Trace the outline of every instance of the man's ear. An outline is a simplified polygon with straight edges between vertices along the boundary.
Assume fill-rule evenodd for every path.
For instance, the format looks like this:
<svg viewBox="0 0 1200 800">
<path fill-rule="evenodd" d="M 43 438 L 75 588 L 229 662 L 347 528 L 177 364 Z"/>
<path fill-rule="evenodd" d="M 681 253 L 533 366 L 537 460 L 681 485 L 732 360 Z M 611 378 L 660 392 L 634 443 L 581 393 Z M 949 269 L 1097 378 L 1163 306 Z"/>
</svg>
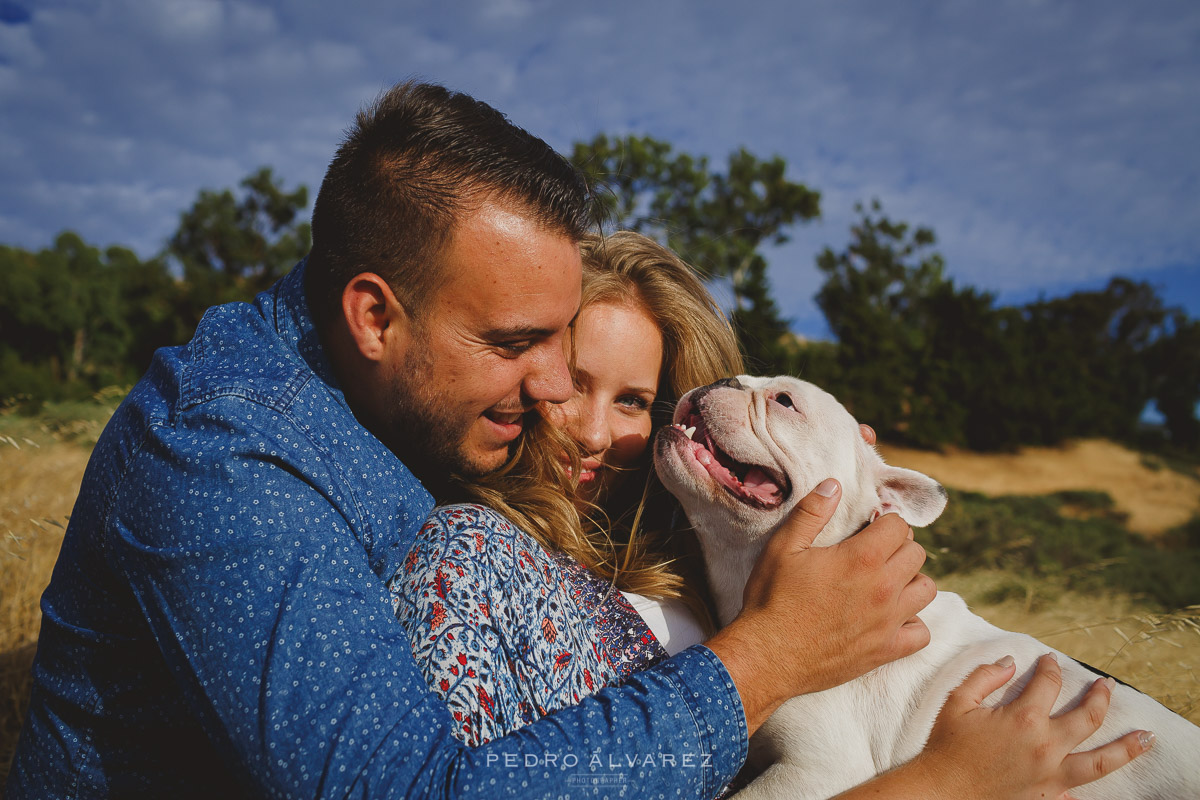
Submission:
<svg viewBox="0 0 1200 800">
<path fill-rule="evenodd" d="M 911 470 L 886 465 L 882 465 L 876 479 L 876 490 L 882 505 L 881 514 L 896 513 L 912 527 L 924 527 L 936 520 L 945 509 L 947 502 L 947 495 L 944 488 L 935 480 L 921 473 Z"/>
<path fill-rule="evenodd" d="M 379 275 L 371 272 L 364 272 L 352 278 L 343 289 L 341 306 L 349 336 L 363 357 L 372 361 L 381 361 L 390 348 L 407 346 L 409 331 L 409 320 L 407 312 L 395 296 L 387 282 Z"/>
</svg>

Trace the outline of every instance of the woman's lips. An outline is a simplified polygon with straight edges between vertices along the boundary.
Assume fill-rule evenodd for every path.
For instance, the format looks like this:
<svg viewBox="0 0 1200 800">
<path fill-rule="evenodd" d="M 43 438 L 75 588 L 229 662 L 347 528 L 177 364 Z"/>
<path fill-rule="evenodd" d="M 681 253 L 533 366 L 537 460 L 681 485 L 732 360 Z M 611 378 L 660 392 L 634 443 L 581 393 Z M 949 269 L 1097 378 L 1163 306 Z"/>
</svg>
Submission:
<svg viewBox="0 0 1200 800">
<path fill-rule="evenodd" d="M 599 471 L 602 467 L 602 462 L 591 459 L 586 459 L 581 462 L 581 467 L 579 477 L 579 483 L 580 485 L 594 481 L 597 477 Z M 571 466 L 569 461 L 563 460 L 562 463 L 568 475 L 572 474 Z"/>
</svg>

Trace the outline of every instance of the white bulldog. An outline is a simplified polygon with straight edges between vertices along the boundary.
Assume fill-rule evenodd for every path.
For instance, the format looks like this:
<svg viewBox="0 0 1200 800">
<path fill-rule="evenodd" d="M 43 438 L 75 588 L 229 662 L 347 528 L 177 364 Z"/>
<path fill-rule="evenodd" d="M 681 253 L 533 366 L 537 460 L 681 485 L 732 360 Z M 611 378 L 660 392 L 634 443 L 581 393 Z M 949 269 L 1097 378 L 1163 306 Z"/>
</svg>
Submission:
<svg viewBox="0 0 1200 800">
<path fill-rule="evenodd" d="M 919 472 L 888 466 L 861 437 L 858 423 L 835 398 L 812 384 L 789 377 L 763 378 L 742 376 L 691 391 L 678 402 L 673 426 L 663 429 L 655 443 L 655 464 L 662 482 L 679 499 L 700 540 L 721 625 L 728 624 L 741 610 L 744 585 L 766 541 L 797 503 L 826 477 L 836 478 L 843 488 L 839 508 L 814 545 L 829 546 L 854 534 L 879 515 L 896 512 L 912 526 L 927 526 L 945 510 L 946 493 L 938 483 Z M 947 696 L 976 667 L 1011 654 L 1017 661 L 1017 678 L 987 698 L 987 706 L 1009 702 L 1032 676 L 1036 660 L 1051 649 L 1028 636 L 1000 630 L 970 612 L 961 597 L 943 591 L 920 615 L 932 633 L 931 643 L 918 653 L 883 666 L 843 686 L 791 699 L 778 709 L 752 740 L 750 763 L 763 771 L 738 797 L 786 798 L 829 798 L 911 759 L 919 753 Z M 1200 729 L 1125 684 L 1116 686 L 1103 727 L 1078 749 L 1091 749 L 1139 728 L 1156 732 L 1155 748 L 1109 776 L 1072 791 L 1081 800 L 1200 799 Z M 1075 706 L 1099 676 L 1060 653 L 1064 686 L 1053 713 Z"/>
</svg>

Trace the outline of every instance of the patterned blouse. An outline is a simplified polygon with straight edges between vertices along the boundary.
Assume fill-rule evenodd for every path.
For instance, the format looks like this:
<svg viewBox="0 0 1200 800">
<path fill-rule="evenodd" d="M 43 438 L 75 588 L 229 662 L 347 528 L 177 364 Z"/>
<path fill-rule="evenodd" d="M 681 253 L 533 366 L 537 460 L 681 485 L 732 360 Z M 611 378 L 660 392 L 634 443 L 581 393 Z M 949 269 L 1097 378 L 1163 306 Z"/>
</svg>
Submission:
<svg viewBox="0 0 1200 800">
<path fill-rule="evenodd" d="M 622 593 L 565 554 L 548 552 L 530 536 L 494 510 L 478 505 L 452 505 L 437 508 L 424 526 L 404 563 L 389 583 L 396 615 L 408 630 L 416 660 L 432 690 L 446 700 L 458 725 L 456 736 L 469 746 L 484 743 L 571 704 L 665 658 L 666 652 Z"/>
</svg>

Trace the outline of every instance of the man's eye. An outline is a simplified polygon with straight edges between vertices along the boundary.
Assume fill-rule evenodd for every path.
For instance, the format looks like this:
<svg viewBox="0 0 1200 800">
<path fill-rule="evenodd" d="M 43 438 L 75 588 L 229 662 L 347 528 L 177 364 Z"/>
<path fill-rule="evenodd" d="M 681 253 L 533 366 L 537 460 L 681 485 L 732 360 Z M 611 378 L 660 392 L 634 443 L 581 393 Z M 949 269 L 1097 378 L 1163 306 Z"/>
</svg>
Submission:
<svg viewBox="0 0 1200 800">
<path fill-rule="evenodd" d="M 521 341 L 500 343 L 495 346 L 504 357 L 513 358 L 520 356 L 529 350 L 533 343 L 527 340 Z"/>
</svg>

